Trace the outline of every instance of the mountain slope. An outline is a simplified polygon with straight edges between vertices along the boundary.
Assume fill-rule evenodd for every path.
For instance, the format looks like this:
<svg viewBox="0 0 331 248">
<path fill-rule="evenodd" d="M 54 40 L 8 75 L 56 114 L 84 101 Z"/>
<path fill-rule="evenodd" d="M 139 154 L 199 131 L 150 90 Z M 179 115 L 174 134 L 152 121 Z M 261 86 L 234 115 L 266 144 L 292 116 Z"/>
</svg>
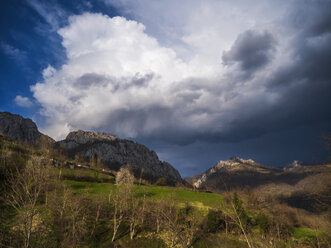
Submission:
<svg viewBox="0 0 331 248">
<path fill-rule="evenodd" d="M 11 140 L 20 142 L 26 145 L 38 146 L 42 146 L 51 147 L 54 142 L 54 140 L 48 136 L 43 134 L 39 132 L 37 127 L 35 123 L 31 119 L 23 118 L 22 116 L 9 113 L 10 112 L 0 112 L 0 134 L 4 135 Z"/>
<path fill-rule="evenodd" d="M 94 152 L 99 157 L 104 165 L 113 170 L 118 170 L 123 165 L 128 165 L 132 166 L 133 170 L 138 177 L 142 176 L 144 178 L 153 181 L 161 177 L 167 178 L 168 183 L 174 184 L 174 183 L 182 181 L 181 177 L 178 171 L 167 162 L 160 161 L 156 153 L 150 150 L 145 146 L 129 140 L 120 139 L 113 135 L 103 133 L 89 132 L 81 130 L 69 133 L 65 140 L 57 142 L 54 146 L 63 149 L 67 151 L 67 155 L 74 159 L 75 156 L 79 156 L 89 161 L 92 159 Z"/>
</svg>

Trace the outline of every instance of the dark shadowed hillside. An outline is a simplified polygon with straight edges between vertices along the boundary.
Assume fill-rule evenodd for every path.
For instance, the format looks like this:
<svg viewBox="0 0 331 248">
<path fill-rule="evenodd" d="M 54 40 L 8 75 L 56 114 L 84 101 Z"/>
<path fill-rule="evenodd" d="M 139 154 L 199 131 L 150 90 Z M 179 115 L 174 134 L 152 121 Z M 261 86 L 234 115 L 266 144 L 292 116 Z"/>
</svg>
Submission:
<svg viewBox="0 0 331 248">
<path fill-rule="evenodd" d="M 17 141 L 22 143 L 26 145 L 39 146 L 39 147 L 43 146 L 50 147 L 54 142 L 54 140 L 48 136 L 43 134 L 39 132 L 37 127 L 35 123 L 30 119 L 23 118 L 22 116 L 9 113 L 10 112 L 0 112 L 0 134 L 4 135 L 13 141 Z"/>
</svg>

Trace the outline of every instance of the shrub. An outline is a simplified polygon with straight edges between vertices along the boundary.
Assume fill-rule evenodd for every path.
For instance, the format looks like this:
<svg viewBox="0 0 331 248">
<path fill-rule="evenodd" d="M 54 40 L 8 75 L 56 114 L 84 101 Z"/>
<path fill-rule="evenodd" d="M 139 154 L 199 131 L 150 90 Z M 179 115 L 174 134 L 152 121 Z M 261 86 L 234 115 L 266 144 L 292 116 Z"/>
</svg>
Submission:
<svg viewBox="0 0 331 248">
<path fill-rule="evenodd" d="M 224 217 L 221 211 L 219 210 L 214 210 L 210 209 L 206 217 L 206 228 L 207 232 L 211 233 L 215 233 L 216 231 L 221 230 L 225 228 L 225 224 Z"/>
<path fill-rule="evenodd" d="M 264 214 L 263 213 L 259 213 L 258 216 L 257 215 L 255 222 L 256 220 L 256 225 L 257 225 L 261 233 L 266 234 L 269 228 L 269 221 L 268 217 Z"/>
<path fill-rule="evenodd" d="M 116 184 L 127 184 L 132 185 L 134 182 L 134 177 L 131 166 L 122 166 L 116 176 Z"/>
<path fill-rule="evenodd" d="M 167 184 L 167 179 L 164 177 L 159 178 L 156 182 L 155 185 L 162 186 L 166 186 Z"/>
</svg>

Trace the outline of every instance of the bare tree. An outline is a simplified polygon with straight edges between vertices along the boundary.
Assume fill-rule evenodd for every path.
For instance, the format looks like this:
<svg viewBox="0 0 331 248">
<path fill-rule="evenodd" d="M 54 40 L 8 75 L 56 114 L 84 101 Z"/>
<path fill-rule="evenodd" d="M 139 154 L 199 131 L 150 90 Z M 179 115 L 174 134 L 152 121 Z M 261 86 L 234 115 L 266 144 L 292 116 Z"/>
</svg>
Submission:
<svg viewBox="0 0 331 248">
<path fill-rule="evenodd" d="M 132 191 L 133 181 L 134 183 L 134 177 L 130 166 L 121 167 L 120 171 L 117 173 L 116 180 L 117 187 L 115 191 L 109 193 L 109 202 L 113 207 L 113 231 L 112 242 L 114 242 L 117 233 L 120 226 L 124 220 L 128 213 Z"/>
<path fill-rule="evenodd" d="M 184 248 L 190 247 L 198 237 L 198 235 L 202 222 L 202 216 L 193 207 L 188 204 L 184 207 L 179 206 L 174 199 L 166 199 L 168 201 L 162 200 L 155 204 L 155 208 L 153 212 L 157 227 L 156 229 L 158 233 L 161 228 L 166 230 L 166 232 L 169 236 L 167 241 L 170 241 L 169 246 L 172 247 L 179 245 Z"/>
<path fill-rule="evenodd" d="M 129 210 L 128 219 L 130 226 L 130 238 L 133 239 L 140 225 L 142 225 L 144 222 L 144 217 L 146 208 L 146 204 L 145 195 L 144 196 L 142 199 L 138 199 L 132 194 L 131 196 Z"/>
<path fill-rule="evenodd" d="M 9 173 L 7 182 L 9 191 L 6 192 L 5 199 L 7 204 L 14 208 L 17 212 L 19 217 L 20 223 L 23 227 L 23 231 L 24 243 L 23 247 L 30 247 L 32 232 L 33 232 L 35 216 L 38 214 L 37 204 L 40 197 L 43 193 L 46 188 L 47 181 L 48 175 L 46 168 L 45 160 L 40 157 L 32 157 L 27 163 L 24 169 L 15 169 Z"/>
<path fill-rule="evenodd" d="M 178 237 L 181 245 L 184 248 L 191 247 L 192 245 L 199 236 L 201 228 L 202 222 L 202 218 L 201 213 L 200 213 L 193 207 L 189 205 L 188 205 L 183 209 L 182 210 L 182 216 L 180 221 L 177 221 L 177 226 L 178 224 L 180 228 L 180 232 Z"/>
<path fill-rule="evenodd" d="M 148 205 L 150 206 L 149 211 L 151 214 L 152 219 L 148 219 L 150 220 L 150 225 L 154 225 L 155 223 L 155 232 L 158 234 L 161 229 L 162 223 L 162 211 L 165 205 L 166 204 L 164 200 L 161 200 L 159 201 L 148 202 L 150 203 Z"/>
<path fill-rule="evenodd" d="M 76 195 L 75 196 L 71 189 L 62 184 L 61 188 L 49 195 L 49 207 L 53 213 L 54 219 L 54 224 L 56 227 L 58 239 L 61 241 L 61 247 L 81 247 L 83 240 L 84 235 L 87 233 L 87 224 L 86 226 L 87 216 L 86 209 L 87 207 L 82 196 Z"/>
<path fill-rule="evenodd" d="M 116 176 L 116 184 L 121 185 L 125 185 L 129 187 L 131 187 L 133 185 L 134 181 L 134 177 L 131 166 L 129 165 L 125 165 L 127 166 L 122 166 Z"/>
</svg>

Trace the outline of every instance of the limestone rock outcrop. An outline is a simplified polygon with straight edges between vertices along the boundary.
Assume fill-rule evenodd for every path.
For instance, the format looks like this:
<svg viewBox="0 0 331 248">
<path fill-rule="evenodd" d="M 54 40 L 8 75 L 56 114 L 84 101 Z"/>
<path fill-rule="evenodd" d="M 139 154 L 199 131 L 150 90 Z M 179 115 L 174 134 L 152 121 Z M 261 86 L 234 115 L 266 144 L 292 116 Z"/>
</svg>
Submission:
<svg viewBox="0 0 331 248">
<path fill-rule="evenodd" d="M 156 153 L 156 152 L 150 150 L 145 146 L 129 140 L 116 138 L 116 136 L 104 133 L 91 132 L 79 130 L 74 132 L 69 133 L 65 140 L 57 142 L 55 146 L 66 150 L 69 156 L 73 158 L 77 155 L 83 157 L 87 160 L 91 160 L 95 152 L 98 157 L 107 168 L 117 170 L 124 165 L 130 165 L 137 176 L 153 181 L 161 177 L 165 177 L 169 183 L 173 184 L 183 180 L 177 170 L 167 162 L 160 161 Z"/>
</svg>

